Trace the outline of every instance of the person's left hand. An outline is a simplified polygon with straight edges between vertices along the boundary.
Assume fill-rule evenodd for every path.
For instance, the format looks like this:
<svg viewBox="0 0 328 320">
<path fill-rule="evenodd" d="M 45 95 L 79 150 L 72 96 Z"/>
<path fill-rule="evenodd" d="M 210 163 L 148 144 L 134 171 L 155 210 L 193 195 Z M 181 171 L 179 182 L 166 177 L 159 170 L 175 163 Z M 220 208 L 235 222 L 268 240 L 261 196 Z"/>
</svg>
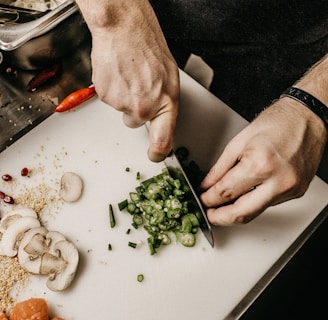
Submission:
<svg viewBox="0 0 328 320">
<path fill-rule="evenodd" d="M 322 121 L 315 114 L 299 103 L 289 98 L 282 98 L 262 113 L 233 139 L 226 147 L 223 153 L 201 184 L 202 193 L 201 200 L 206 207 L 209 220 L 213 225 L 229 226 L 240 223 L 247 223 L 263 212 L 266 208 L 303 195 L 307 189 L 318 168 L 327 139 L 327 131 Z"/>
</svg>

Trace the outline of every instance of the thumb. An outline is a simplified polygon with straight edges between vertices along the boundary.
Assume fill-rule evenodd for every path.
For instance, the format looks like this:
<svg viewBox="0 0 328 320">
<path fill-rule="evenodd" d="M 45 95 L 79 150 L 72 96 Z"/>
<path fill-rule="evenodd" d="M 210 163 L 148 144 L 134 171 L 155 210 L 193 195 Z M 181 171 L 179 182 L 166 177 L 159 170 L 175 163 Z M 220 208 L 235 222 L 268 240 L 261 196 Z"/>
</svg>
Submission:
<svg viewBox="0 0 328 320">
<path fill-rule="evenodd" d="M 148 156 L 151 161 L 155 162 L 159 162 L 164 160 L 166 156 L 170 153 L 173 147 L 175 126 L 176 126 L 177 111 L 172 111 L 178 108 L 173 108 L 166 112 L 160 114 L 154 118 L 150 121 L 149 136 L 149 143 Z"/>
</svg>

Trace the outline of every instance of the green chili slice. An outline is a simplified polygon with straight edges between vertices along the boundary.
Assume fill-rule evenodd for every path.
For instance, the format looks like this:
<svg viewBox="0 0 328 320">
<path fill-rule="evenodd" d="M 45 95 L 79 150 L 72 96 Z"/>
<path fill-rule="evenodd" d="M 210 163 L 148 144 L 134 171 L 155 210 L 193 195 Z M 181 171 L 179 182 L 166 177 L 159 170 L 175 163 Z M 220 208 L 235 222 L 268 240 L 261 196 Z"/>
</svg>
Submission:
<svg viewBox="0 0 328 320">
<path fill-rule="evenodd" d="M 111 204 L 109 204 L 109 216 L 110 224 L 111 228 L 114 228 L 116 224 L 114 213 L 113 209 Z"/>
</svg>

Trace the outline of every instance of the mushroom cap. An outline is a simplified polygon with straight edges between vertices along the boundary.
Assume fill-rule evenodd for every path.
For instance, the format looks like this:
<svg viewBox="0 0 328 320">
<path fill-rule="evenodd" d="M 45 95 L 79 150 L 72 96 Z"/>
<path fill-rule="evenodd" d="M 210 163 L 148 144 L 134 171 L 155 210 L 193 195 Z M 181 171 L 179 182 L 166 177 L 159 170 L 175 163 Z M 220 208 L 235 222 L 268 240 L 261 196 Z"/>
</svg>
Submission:
<svg viewBox="0 0 328 320">
<path fill-rule="evenodd" d="M 77 174 L 73 172 L 65 172 L 61 178 L 60 191 L 60 195 L 64 201 L 69 202 L 74 202 L 78 200 L 81 196 L 83 187 L 83 183 L 81 177 Z"/>
<path fill-rule="evenodd" d="M 79 254 L 77 248 L 70 242 L 66 240 L 63 240 L 56 243 L 54 247 L 55 250 L 60 252 L 60 259 L 66 263 L 62 265 L 61 271 L 60 269 L 54 274 L 50 274 L 46 284 L 49 289 L 53 291 L 62 291 L 69 287 L 74 278 L 77 271 L 78 264 L 79 260 Z"/>
<path fill-rule="evenodd" d="M 34 217 L 26 216 L 16 220 L 8 226 L 6 230 L 2 235 L 0 242 L 0 253 L 7 256 L 12 257 L 16 255 L 17 253 L 18 242 L 22 239 L 25 232 L 33 228 L 39 227 L 40 223 L 38 219 Z"/>
<path fill-rule="evenodd" d="M 18 260 L 21 266 L 26 270 L 34 274 L 39 274 L 40 271 L 42 254 L 46 248 L 46 242 L 45 238 L 48 231 L 45 227 L 36 227 L 38 228 L 33 228 L 26 232 L 19 245 L 18 250 Z"/>
</svg>

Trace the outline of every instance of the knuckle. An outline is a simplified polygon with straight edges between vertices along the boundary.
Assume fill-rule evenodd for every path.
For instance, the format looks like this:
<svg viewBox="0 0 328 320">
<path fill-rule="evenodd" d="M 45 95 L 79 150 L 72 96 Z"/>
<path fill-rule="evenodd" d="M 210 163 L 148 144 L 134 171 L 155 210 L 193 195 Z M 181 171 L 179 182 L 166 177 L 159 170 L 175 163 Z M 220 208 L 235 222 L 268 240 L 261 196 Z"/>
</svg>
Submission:
<svg viewBox="0 0 328 320">
<path fill-rule="evenodd" d="M 220 198 L 226 202 L 226 201 L 230 201 L 234 199 L 234 193 L 233 189 L 229 188 L 226 188 L 228 187 L 222 189 L 220 188 L 218 189 L 216 193 L 218 194 Z"/>
<path fill-rule="evenodd" d="M 302 181 L 301 177 L 292 170 L 287 171 L 289 172 L 285 172 L 284 176 L 284 180 L 280 183 L 280 187 L 284 193 L 290 194 L 295 197 L 301 197 L 305 193 L 307 189 L 307 185 Z"/>
<path fill-rule="evenodd" d="M 275 163 L 273 155 L 266 153 L 262 153 L 258 155 L 257 155 L 256 159 L 257 160 L 252 162 L 252 171 L 259 177 L 267 177 L 271 175 L 275 168 Z"/>
</svg>

